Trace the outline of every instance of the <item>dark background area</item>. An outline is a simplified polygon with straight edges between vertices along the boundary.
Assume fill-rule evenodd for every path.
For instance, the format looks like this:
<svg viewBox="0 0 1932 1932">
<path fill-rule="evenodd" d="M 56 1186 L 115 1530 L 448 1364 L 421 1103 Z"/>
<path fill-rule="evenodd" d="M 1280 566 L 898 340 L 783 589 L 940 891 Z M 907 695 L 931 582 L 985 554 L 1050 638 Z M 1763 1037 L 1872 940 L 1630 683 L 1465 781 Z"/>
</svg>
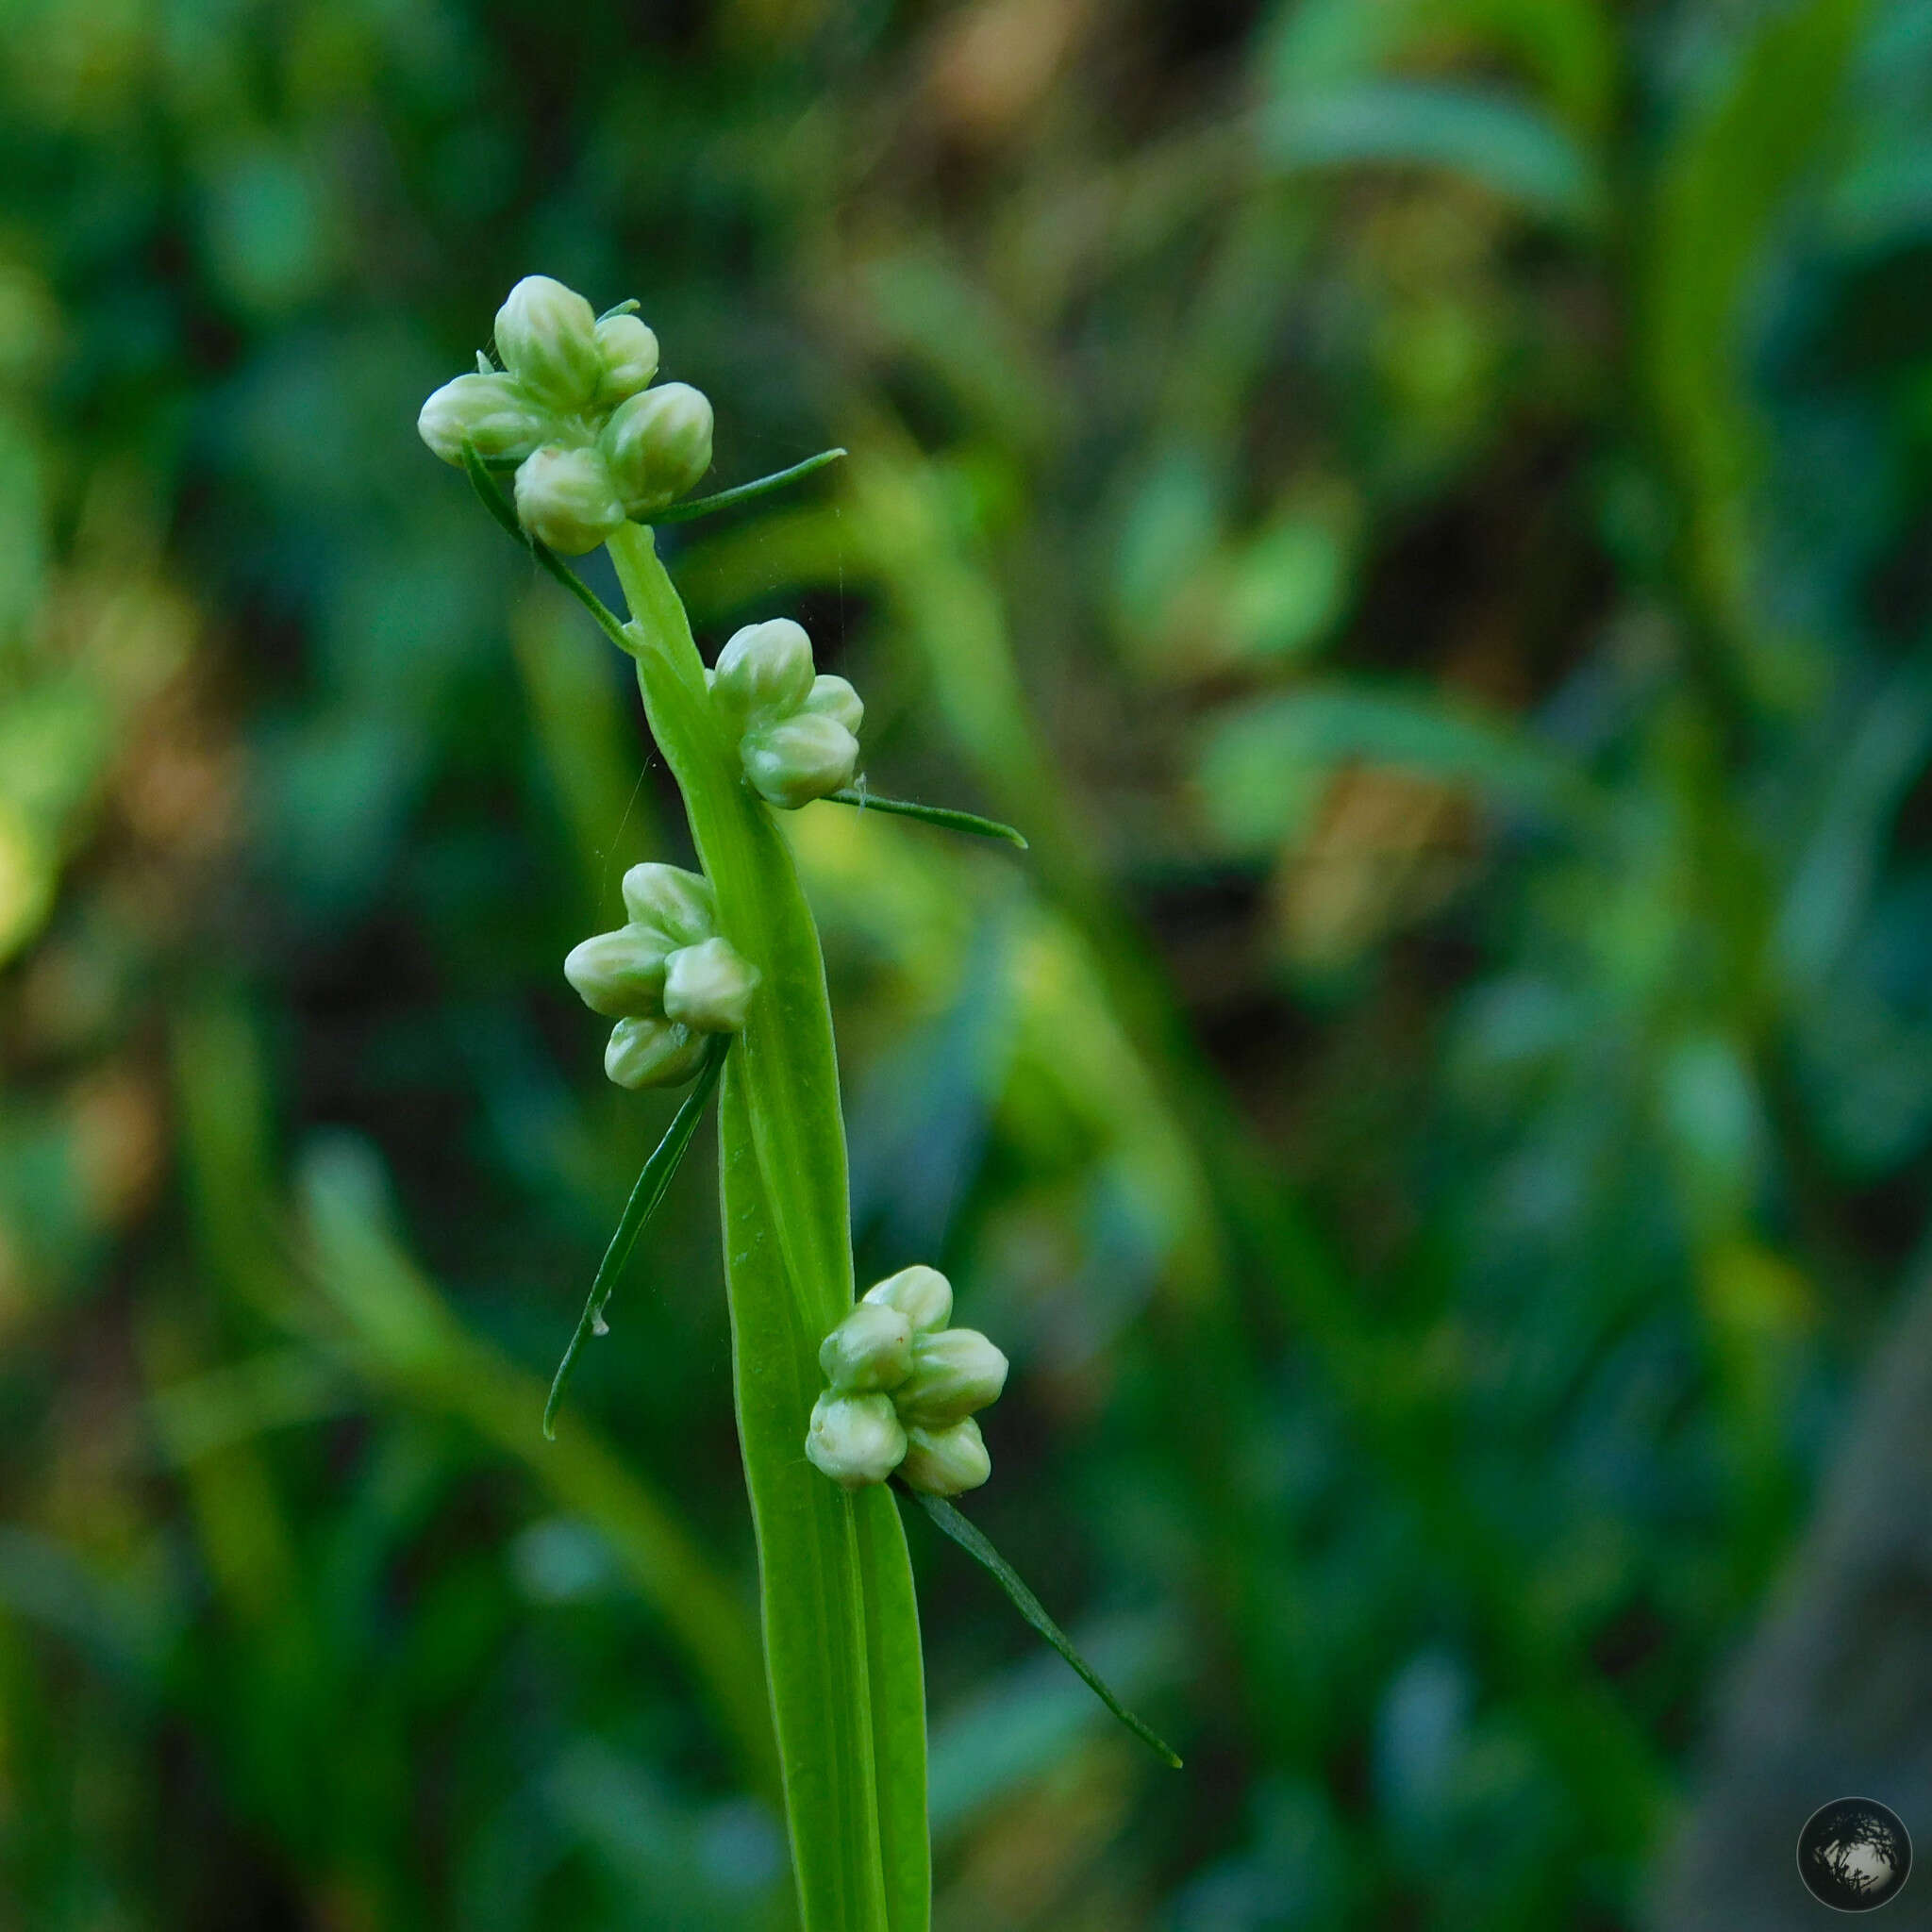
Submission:
<svg viewBox="0 0 1932 1932">
<path fill-rule="evenodd" d="M 761 1708 L 708 1134 L 627 1277 L 550 1447 L 541 1395 L 631 1181 L 674 1103 L 609 1088 L 562 955 L 615 920 L 624 866 L 689 849 L 624 665 L 415 438 L 422 397 L 470 363 L 508 287 L 535 271 L 641 313 L 717 412 L 715 488 L 843 443 L 850 458 L 791 494 L 663 537 L 708 654 L 739 624 L 793 614 L 864 697 L 871 782 L 1020 824 L 1024 857 L 818 805 L 792 821 L 839 1015 L 860 1282 L 929 1259 L 1015 1362 L 972 1513 L 1189 1762 L 1174 1777 L 1121 1735 L 958 1553 L 910 1524 L 927 1641 L 939 1908 L 946 1932 L 1812 1925 L 1791 1849 L 1819 1803 L 1868 1792 L 1932 1834 L 1932 1318 L 1919 1294 L 1932 1116 L 1932 7 L 1920 0 L 738 0 L 563 8 L 460 0 L 10 0 L 0 61 L 0 1922 L 39 1932 L 783 1927 L 783 1838 L 736 1742 Z M 1923 1875 L 1886 1923 L 1932 1924 Z"/>
</svg>

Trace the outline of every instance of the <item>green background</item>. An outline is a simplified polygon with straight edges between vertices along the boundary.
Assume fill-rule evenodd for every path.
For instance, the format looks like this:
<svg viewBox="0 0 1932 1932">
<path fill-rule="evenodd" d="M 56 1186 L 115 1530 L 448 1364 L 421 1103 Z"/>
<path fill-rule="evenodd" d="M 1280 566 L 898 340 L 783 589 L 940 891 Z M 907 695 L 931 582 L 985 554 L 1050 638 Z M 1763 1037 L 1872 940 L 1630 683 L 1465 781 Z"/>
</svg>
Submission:
<svg viewBox="0 0 1932 1932">
<path fill-rule="evenodd" d="M 923 1518 L 909 1523 L 927 1637 L 940 1925 L 946 1932 L 1809 1925 L 1790 1850 L 1817 1803 L 1867 1790 L 1932 1827 L 1931 1467 L 1932 1339 L 1909 1322 L 1932 1151 L 1932 8 L 1923 0 L 0 0 L 0 1924 L 32 1932 L 783 1927 L 789 1892 L 768 1789 L 708 1128 L 611 1307 L 554 1448 L 539 1435 L 542 1392 L 631 1181 L 674 1103 L 609 1088 L 561 957 L 617 919 L 623 867 L 689 851 L 622 661 L 417 441 L 421 398 L 472 361 L 511 281 L 537 271 L 641 312 L 718 413 L 714 488 L 844 443 L 850 459 L 791 494 L 664 536 L 708 653 L 740 624 L 794 614 L 864 697 L 871 782 L 1018 823 L 1027 855 L 817 805 L 792 822 L 839 1014 L 860 1282 L 931 1260 L 1015 1363 L 972 1514 L 1189 1764 L 1173 1775 L 1131 1742 Z"/>
</svg>

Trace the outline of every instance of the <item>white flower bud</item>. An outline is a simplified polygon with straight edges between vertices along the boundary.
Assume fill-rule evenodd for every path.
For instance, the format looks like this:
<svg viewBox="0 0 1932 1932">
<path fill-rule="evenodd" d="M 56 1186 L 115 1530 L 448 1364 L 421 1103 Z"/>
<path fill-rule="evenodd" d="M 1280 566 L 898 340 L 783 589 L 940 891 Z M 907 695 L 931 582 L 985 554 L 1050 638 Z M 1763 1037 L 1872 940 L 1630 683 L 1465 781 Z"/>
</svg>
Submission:
<svg viewBox="0 0 1932 1932">
<path fill-rule="evenodd" d="M 710 466 L 713 417 L 708 400 L 690 385 L 672 383 L 646 390 L 618 407 L 602 432 L 600 442 L 627 514 L 640 520 L 691 489 Z"/>
<path fill-rule="evenodd" d="M 657 373 L 659 356 L 658 343 L 654 332 L 633 314 L 613 315 L 596 324 L 594 333 L 601 369 L 594 400 L 600 408 L 610 408 L 648 387 Z"/>
<path fill-rule="evenodd" d="M 913 1362 L 911 1324 L 903 1312 L 881 1305 L 859 1302 L 821 1345 L 819 1363 L 835 1391 L 842 1393 L 891 1391 L 906 1379 Z"/>
<path fill-rule="evenodd" d="M 609 1017 L 658 1013 L 662 1008 L 668 949 L 661 936 L 645 926 L 633 924 L 612 932 L 596 935 L 575 946 L 564 961 L 564 975 L 591 1011 Z"/>
<path fill-rule="evenodd" d="M 562 413 L 581 410 L 592 400 L 602 371 L 592 311 L 585 299 L 551 277 L 539 275 L 523 278 L 512 290 L 495 317 L 495 345 L 506 368 L 533 398 Z"/>
<path fill-rule="evenodd" d="M 801 708 L 808 712 L 831 717 L 856 737 L 862 724 L 864 707 L 853 686 L 844 677 L 824 673 L 815 677 Z"/>
<path fill-rule="evenodd" d="M 605 1055 L 605 1072 L 613 1082 L 628 1089 L 680 1084 L 695 1075 L 708 1049 L 705 1036 L 654 1015 L 621 1018 L 613 1029 Z"/>
<path fill-rule="evenodd" d="M 857 738 L 832 716 L 802 710 L 781 722 L 750 731 L 741 741 L 741 757 L 746 775 L 758 793 L 774 806 L 792 810 L 851 784 L 860 753 Z"/>
<path fill-rule="evenodd" d="M 418 419 L 419 435 L 432 452 L 446 462 L 460 465 L 466 439 L 485 462 L 518 462 L 532 454 L 552 431 L 551 418 L 506 375 L 491 373 L 460 375 L 433 392 L 424 404 Z"/>
<path fill-rule="evenodd" d="M 846 1489 L 855 1489 L 885 1481 L 906 1454 L 908 1436 L 897 1419 L 890 1397 L 883 1394 L 841 1394 L 829 1391 L 820 1396 L 812 1411 L 806 1446 L 808 1457 L 823 1473 Z"/>
<path fill-rule="evenodd" d="M 968 1418 L 942 1429 L 931 1430 L 916 1425 L 906 1429 L 907 1448 L 898 1467 L 903 1479 L 913 1489 L 942 1496 L 952 1496 L 984 1484 L 991 1474 L 991 1458 L 977 1424 Z"/>
<path fill-rule="evenodd" d="M 943 1429 L 995 1401 L 1004 1389 L 1009 1367 L 1007 1357 L 982 1334 L 971 1329 L 956 1328 L 919 1337 L 913 1344 L 911 1374 L 894 1395 L 903 1422 L 928 1429 Z"/>
<path fill-rule="evenodd" d="M 550 444 L 533 453 L 518 469 L 515 481 L 516 509 L 524 528 L 557 553 L 574 557 L 594 549 L 625 522 L 625 513 L 604 464 L 594 449 Z"/>
<path fill-rule="evenodd" d="M 953 1310 L 953 1293 L 947 1278 L 937 1270 L 923 1264 L 914 1264 L 877 1283 L 863 1295 L 863 1303 L 895 1308 L 906 1315 L 916 1332 L 928 1333 L 944 1329 Z"/>
<path fill-rule="evenodd" d="M 745 722 L 767 714 L 774 718 L 791 715 L 808 702 L 814 686 L 812 651 L 808 633 L 794 621 L 781 618 L 739 629 L 724 645 L 708 680 L 716 703 L 741 729 Z"/>
<path fill-rule="evenodd" d="M 673 948 L 692 945 L 713 935 L 716 922 L 715 898 L 710 884 L 703 875 L 663 863 L 647 861 L 629 868 L 625 874 L 620 888 L 630 920 L 663 935 Z"/>
<path fill-rule="evenodd" d="M 670 953 L 662 985 L 662 1008 L 667 1018 L 709 1033 L 735 1033 L 742 1029 L 760 974 L 721 936 Z"/>
</svg>

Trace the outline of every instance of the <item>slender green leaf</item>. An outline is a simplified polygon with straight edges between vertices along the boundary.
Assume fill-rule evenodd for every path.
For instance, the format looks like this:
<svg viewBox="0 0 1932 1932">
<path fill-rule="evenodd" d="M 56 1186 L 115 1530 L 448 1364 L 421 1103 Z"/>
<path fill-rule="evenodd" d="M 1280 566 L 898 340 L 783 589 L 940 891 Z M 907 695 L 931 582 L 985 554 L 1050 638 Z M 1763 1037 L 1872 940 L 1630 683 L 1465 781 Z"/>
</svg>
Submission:
<svg viewBox="0 0 1932 1932">
<path fill-rule="evenodd" d="M 647 522 L 655 525 L 689 521 L 749 502 L 802 479 L 848 455 L 843 447 L 825 450 L 785 470 L 705 497 L 691 499 L 653 511 Z"/>
<path fill-rule="evenodd" d="M 597 1272 L 580 1319 L 557 1371 L 544 1408 L 542 1425 L 545 1438 L 554 1441 L 556 1417 L 581 1351 L 591 1337 L 608 1332 L 603 1311 L 641 1232 L 660 1203 L 683 1159 L 721 1072 L 732 1036 L 720 1034 L 713 1039 L 693 1085 L 659 1143 L 643 1167 Z"/>
<path fill-rule="evenodd" d="M 500 526 L 590 612 L 612 642 L 628 656 L 634 653 L 635 646 L 621 622 L 556 553 L 523 528 L 512 506 L 472 444 L 463 443 L 464 467 L 480 500 Z"/>
<path fill-rule="evenodd" d="M 994 820 L 960 809 L 932 806 L 882 796 L 859 787 L 847 787 L 827 795 L 826 801 L 893 815 L 907 816 L 947 829 L 1004 841 L 1024 851 L 1029 842 L 1016 828 Z"/>
<path fill-rule="evenodd" d="M 1011 1566 L 997 1552 L 987 1538 L 948 1500 L 914 1490 L 902 1482 L 897 1487 L 916 1499 L 938 1527 L 991 1574 L 1027 1624 L 1039 1633 L 1089 1686 L 1112 1714 L 1172 1769 L 1182 1769 L 1182 1759 L 1153 1730 L 1128 1709 L 1077 1651 Z"/>
</svg>

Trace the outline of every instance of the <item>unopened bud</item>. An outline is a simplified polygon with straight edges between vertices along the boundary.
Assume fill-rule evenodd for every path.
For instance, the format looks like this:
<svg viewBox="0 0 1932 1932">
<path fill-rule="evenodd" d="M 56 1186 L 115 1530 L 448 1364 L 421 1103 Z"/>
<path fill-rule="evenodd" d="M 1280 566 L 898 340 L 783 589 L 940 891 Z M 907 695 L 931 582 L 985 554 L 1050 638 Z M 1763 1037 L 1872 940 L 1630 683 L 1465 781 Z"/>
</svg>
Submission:
<svg viewBox="0 0 1932 1932">
<path fill-rule="evenodd" d="M 507 371 L 537 400 L 563 413 L 580 410 L 591 401 L 602 372 L 592 312 L 587 300 L 548 276 L 525 276 L 513 288 L 495 318 L 495 342 Z"/>
<path fill-rule="evenodd" d="M 713 935 L 716 922 L 714 890 L 703 875 L 659 862 L 644 861 L 626 870 L 620 890 L 630 920 L 661 933 L 675 947 L 691 945 Z"/>
<path fill-rule="evenodd" d="M 908 1436 L 897 1418 L 890 1397 L 883 1394 L 841 1394 L 828 1391 L 820 1396 L 812 1411 L 806 1446 L 808 1457 L 824 1474 L 849 1490 L 883 1482 L 899 1464 L 907 1450 Z"/>
<path fill-rule="evenodd" d="M 569 556 L 582 555 L 595 548 L 625 522 L 625 513 L 603 462 L 594 449 L 550 444 L 535 452 L 518 469 L 515 481 L 516 512 L 525 529 L 557 553 Z"/>
<path fill-rule="evenodd" d="M 991 1474 L 991 1458 L 977 1424 L 968 1418 L 942 1429 L 931 1430 L 915 1425 L 906 1429 L 907 1448 L 898 1467 L 902 1479 L 914 1489 L 941 1496 L 955 1495 L 983 1485 Z"/>
<path fill-rule="evenodd" d="M 802 710 L 780 722 L 747 733 L 741 742 L 743 770 L 754 788 L 771 804 L 791 810 L 849 786 L 856 773 L 860 749 L 852 732 L 831 716 Z"/>
<path fill-rule="evenodd" d="M 592 1012 L 614 1018 L 659 1010 L 666 982 L 667 946 L 660 936 L 641 924 L 632 924 L 615 931 L 593 936 L 574 947 L 564 962 L 564 975 Z"/>
<path fill-rule="evenodd" d="M 895 1401 L 904 1423 L 939 1430 L 959 1422 L 996 1400 L 1004 1389 L 1009 1365 L 1003 1352 L 976 1330 L 956 1328 L 920 1337 L 913 1342 L 911 1375 L 896 1392 Z"/>
<path fill-rule="evenodd" d="M 602 432 L 601 445 L 627 514 L 641 519 L 691 489 L 710 466 L 713 425 L 712 407 L 701 392 L 686 384 L 672 383 L 646 390 L 618 407 Z"/>
<path fill-rule="evenodd" d="M 894 1308 L 906 1315 L 915 1332 L 927 1333 L 943 1329 L 952 1313 L 953 1293 L 946 1276 L 929 1266 L 916 1263 L 875 1284 L 862 1298 L 864 1303 Z"/>
<path fill-rule="evenodd" d="M 842 1393 L 891 1391 L 904 1381 L 913 1366 L 911 1324 L 901 1311 L 879 1305 L 859 1302 L 821 1345 L 819 1363 L 835 1391 Z"/>
<path fill-rule="evenodd" d="M 486 463 L 519 462 L 533 453 L 551 432 L 551 418 L 507 375 L 493 373 L 460 375 L 433 392 L 424 404 L 418 419 L 419 435 L 433 453 L 448 463 L 461 465 L 463 442 L 468 441 Z"/>
<path fill-rule="evenodd" d="M 609 409 L 648 387 L 657 373 L 659 357 L 658 343 L 654 332 L 632 313 L 610 316 L 595 325 L 594 336 L 601 368 L 594 399 L 599 407 Z"/>
<path fill-rule="evenodd" d="M 613 1082 L 629 1090 L 680 1084 L 695 1075 L 707 1051 L 706 1036 L 654 1015 L 621 1018 L 610 1034 L 605 1056 L 605 1072 Z"/>
<path fill-rule="evenodd" d="M 662 988 L 662 1008 L 667 1018 L 710 1033 L 734 1033 L 743 1028 L 750 1002 L 761 975 L 721 936 L 672 952 L 667 959 Z"/>
<path fill-rule="evenodd" d="M 812 649 L 807 631 L 793 620 L 780 618 L 740 629 L 725 644 L 708 679 L 715 703 L 739 725 L 762 714 L 788 716 L 805 705 L 814 686 Z"/>
<path fill-rule="evenodd" d="M 831 718 L 856 736 L 862 723 L 864 707 L 853 686 L 844 677 L 824 673 L 815 677 L 801 708 L 808 712 Z"/>
</svg>

